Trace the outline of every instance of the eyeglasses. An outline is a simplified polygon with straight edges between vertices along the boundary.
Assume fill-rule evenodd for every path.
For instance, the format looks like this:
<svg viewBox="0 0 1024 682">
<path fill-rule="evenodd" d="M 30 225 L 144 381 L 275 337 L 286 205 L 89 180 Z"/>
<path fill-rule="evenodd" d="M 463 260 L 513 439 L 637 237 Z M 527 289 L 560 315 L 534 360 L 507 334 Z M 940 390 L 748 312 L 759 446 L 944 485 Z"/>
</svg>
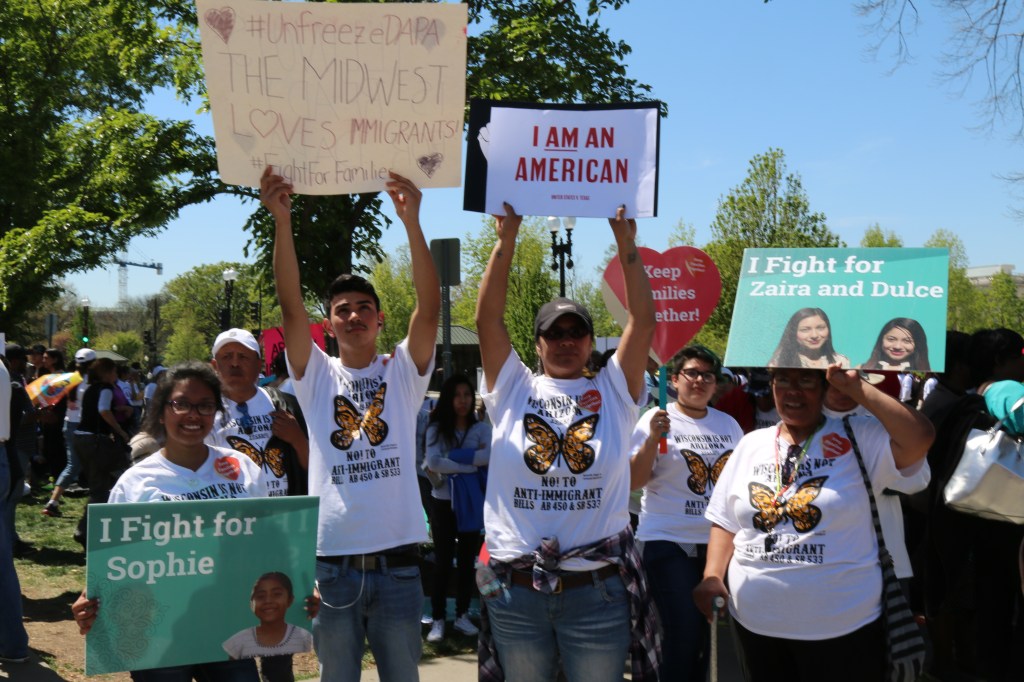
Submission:
<svg viewBox="0 0 1024 682">
<path fill-rule="evenodd" d="M 802 390 L 812 390 L 820 387 L 822 384 L 821 377 L 814 375 L 802 375 L 795 380 L 785 375 L 776 375 L 773 379 L 773 385 L 781 389 L 785 389 L 798 388 Z"/>
<path fill-rule="evenodd" d="M 568 337 L 575 340 L 578 340 L 590 335 L 589 330 L 580 326 L 574 326 L 566 328 L 552 327 L 541 332 L 539 335 L 548 341 L 560 341 Z"/>
<path fill-rule="evenodd" d="M 703 380 L 706 383 L 711 383 L 717 381 L 717 376 L 714 372 L 706 371 L 701 371 L 691 368 L 687 368 L 678 372 L 691 382 L 696 382 L 698 378 Z"/>
<path fill-rule="evenodd" d="M 174 414 L 181 415 L 188 415 L 194 408 L 200 416 L 213 416 L 217 411 L 218 407 L 216 403 L 212 402 L 207 402 L 195 404 L 183 399 L 178 399 L 169 401 L 168 405 Z"/>
</svg>

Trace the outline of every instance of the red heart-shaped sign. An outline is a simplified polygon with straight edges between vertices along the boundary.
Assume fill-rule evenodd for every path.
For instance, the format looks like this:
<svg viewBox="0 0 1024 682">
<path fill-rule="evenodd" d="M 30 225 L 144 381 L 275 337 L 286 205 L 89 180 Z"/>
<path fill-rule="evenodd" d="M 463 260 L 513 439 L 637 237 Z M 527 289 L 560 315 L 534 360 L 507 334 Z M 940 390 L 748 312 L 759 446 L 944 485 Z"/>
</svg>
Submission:
<svg viewBox="0 0 1024 682">
<path fill-rule="evenodd" d="M 830 433 L 822 437 L 822 450 L 826 459 L 830 459 L 844 455 L 850 452 L 852 448 L 851 441 L 843 437 L 836 433 Z"/>
<path fill-rule="evenodd" d="M 240 463 L 236 458 L 229 456 L 225 456 L 215 459 L 215 470 L 221 475 L 231 480 L 237 480 L 240 474 Z"/>
<path fill-rule="evenodd" d="M 655 303 L 657 322 L 651 349 L 659 363 L 666 364 L 673 354 L 688 343 L 708 321 L 721 296 L 721 278 L 717 267 L 708 255 L 694 247 L 682 245 L 661 253 L 645 247 L 637 248 L 650 281 Z M 627 315 L 626 299 L 622 267 L 617 256 L 612 258 L 604 274 L 602 286 L 603 297 L 610 314 L 620 325 L 625 326 Z"/>
</svg>

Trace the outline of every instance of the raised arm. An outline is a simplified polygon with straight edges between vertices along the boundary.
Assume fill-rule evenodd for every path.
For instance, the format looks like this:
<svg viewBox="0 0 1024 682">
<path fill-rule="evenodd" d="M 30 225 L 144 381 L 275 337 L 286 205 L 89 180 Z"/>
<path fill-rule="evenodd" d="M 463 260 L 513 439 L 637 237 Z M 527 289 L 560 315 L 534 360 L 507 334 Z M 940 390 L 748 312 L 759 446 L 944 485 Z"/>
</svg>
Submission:
<svg viewBox="0 0 1024 682">
<path fill-rule="evenodd" d="M 619 206 L 614 219 L 608 219 L 616 239 L 619 259 L 622 265 L 628 316 L 616 353 L 626 379 L 631 396 L 637 401 L 646 393 L 645 372 L 655 328 L 655 309 L 649 280 L 635 244 L 636 220 L 624 218 L 625 207 Z"/>
<path fill-rule="evenodd" d="M 274 218 L 275 228 L 273 267 L 278 299 L 282 312 L 284 339 L 289 361 L 295 379 L 301 379 L 304 375 L 312 349 L 312 340 L 309 330 L 309 322 L 302 295 L 298 262 L 293 238 L 291 216 L 291 184 L 281 176 L 274 175 L 269 165 L 261 177 L 261 201 Z"/>
<path fill-rule="evenodd" d="M 929 419 L 915 409 L 902 403 L 861 379 L 857 371 L 843 369 L 839 364 L 832 364 L 827 370 L 828 381 L 840 391 L 864 407 L 879 420 L 889 434 L 893 458 L 898 469 L 905 469 L 924 458 L 935 437 L 934 427 Z"/>
<path fill-rule="evenodd" d="M 410 180 L 392 172 L 386 187 L 388 195 L 393 201 L 396 213 L 405 226 L 410 250 L 413 280 L 416 293 L 416 304 L 410 318 L 408 330 L 408 346 L 411 358 L 416 365 L 421 375 L 426 371 L 435 354 L 436 339 L 441 302 L 439 281 L 428 245 L 424 237 L 419 219 L 422 193 Z"/>
<path fill-rule="evenodd" d="M 516 214 L 512 206 L 505 203 L 506 216 L 494 216 L 498 238 L 492 252 L 480 283 L 475 319 L 479 336 L 483 369 L 488 391 L 492 389 L 499 372 L 511 352 L 511 343 L 504 320 L 509 278 L 516 239 L 523 217 Z"/>
</svg>

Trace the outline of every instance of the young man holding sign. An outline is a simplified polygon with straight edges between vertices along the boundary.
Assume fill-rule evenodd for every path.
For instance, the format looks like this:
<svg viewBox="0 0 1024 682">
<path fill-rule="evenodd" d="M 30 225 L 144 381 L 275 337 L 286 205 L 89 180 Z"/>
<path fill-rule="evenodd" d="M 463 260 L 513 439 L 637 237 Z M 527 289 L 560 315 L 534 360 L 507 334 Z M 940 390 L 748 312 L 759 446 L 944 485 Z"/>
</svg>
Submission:
<svg viewBox="0 0 1024 682">
<path fill-rule="evenodd" d="M 427 540 L 420 504 L 415 469 L 415 420 L 433 367 L 441 288 L 419 222 L 420 191 L 407 179 L 392 173 L 386 189 L 408 234 L 417 301 L 406 337 L 391 356 L 377 355 L 376 341 L 385 320 L 372 285 L 359 276 L 341 275 L 328 290 L 330 333 L 337 340 L 340 359 L 331 358 L 314 346 L 309 331 L 291 225 L 291 185 L 268 167 L 261 178 L 261 201 L 275 218 L 274 274 L 282 311 L 287 363 L 310 432 L 309 493 L 321 497 L 317 549 L 317 584 L 323 604 L 314 623 L 314 642 L 321 665 L 321 679 L 329 682 L 359 680 L 364 641 L 368 639 L 383 681 L 404 682 L 418 679 L 417 664 L 421 653 L 420 620 L 423 601 L 417 544 Z"/>
<path fill-rule="evenodd" d="M 647 396 L 644 373 L 655 326 L 654 305 L 650 286 L 634 242 L 636 227 L 620 207 L 611 223 L 624 273 L 629 317 L 615 355 L 596 376 L 583 375 L 593 344 L 593 323 L 585 307 L 562 297 L 543 305 L 535 318 L 535 339 L 544 374 L 534 375 L 514 353 L 504 321 L 509 274 L 521 219 L 506 202 L 506 217 L 496 216 L 498 238 L 481 283 L 476 315 L 485 379 L 482 396 L 494 425 L 485 514 L 486 540 L 491 562 L 477 573 L 490 627 L 485 624 L 481 648 L 481 679 L 553 680 L 560 663 L 569 680 L 609 681 L 622 679 L 622 660 L 630 648 L 634 680 L 654 679 L 653 615 L 639 567 L 627 510 L 630 485 L 629 437 Z"/>
</svg>

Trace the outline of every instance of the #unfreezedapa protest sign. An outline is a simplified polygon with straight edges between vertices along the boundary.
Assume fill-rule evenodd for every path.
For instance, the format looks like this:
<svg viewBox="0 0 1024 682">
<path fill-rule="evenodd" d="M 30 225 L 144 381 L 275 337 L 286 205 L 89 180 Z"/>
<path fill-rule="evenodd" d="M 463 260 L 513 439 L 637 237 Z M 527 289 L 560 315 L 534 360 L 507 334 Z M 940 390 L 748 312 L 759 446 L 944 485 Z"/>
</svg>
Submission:
<svg viewBox="0 0 1024 682">
<path fill-rule="evenodd" d="M 120 671 L 228 660 L 223 643 L 238 632 L 261 624 L 250 607 L 250 594 L 259 577 L 270 572 L 282 572 L 291 579 L 295 600 L 287 612 L 286 622 L 308 629 L 303 599 L 312 592 L 315 576 L 315 550 L 319 497 L 270 498 L 90 505 L 88 522 L 87 595 L 100 598 L 99 614 L 86 639 L 86 671 L 89 675 Z"/>
<path fill-rule="evenodd" d="M 420 187 L 456 187 L 461 181 L 461 150 L 465 97 L 467 8 L 465 4 L 431 3 L 347 4 L 197 0 L 204 68 L 213 119 L 220 176 L 225 183 L 256 186 L 266 165 L 292 182 L 297 193 L 323 195 L 381 191 L 391 170 L 409 178 Z"/>
<path fill-rule="evenodd" d="M 800 320 L 825 321 L 827 340 L 837 357 L 842 356 L 845 366 L 872 369 L 944 370 L 949 257 L 947 249 L 907 248 L 824 248 L 820 249 L 745 249 L 725 358 L 726 365 L 742 367 L 808 366 L 778 361 L 778 357 L 796 357 L 786 349 L 807 349 L 805 344 L 823 344 L 820 330 L 816 335 L 809 322 L 801 332 Z M 897 358 L 884 354 L 893 343 L 900 347 Z M 882 358 L 884 365 L 868 363 L 871 358 Z M 895 321 L 900 331 L 889 329 Z M 815 351 L 806 351 L 802 354 L 813 356 Z"/>
<path fill-rule="evenodd" d="M 471 105 L 464 204 L 466 210 L 504 215 L 503 202 L 508 202 L 520 215 L 549 215 L 583 217 L 613 217 L 621 204 L 626 206 L 626 217 L 636 218 L 657 216 L 657 182 L 660 121 L 657 102 L 605 105 L 531 104 L 474 100 Z"/>
</svg>

